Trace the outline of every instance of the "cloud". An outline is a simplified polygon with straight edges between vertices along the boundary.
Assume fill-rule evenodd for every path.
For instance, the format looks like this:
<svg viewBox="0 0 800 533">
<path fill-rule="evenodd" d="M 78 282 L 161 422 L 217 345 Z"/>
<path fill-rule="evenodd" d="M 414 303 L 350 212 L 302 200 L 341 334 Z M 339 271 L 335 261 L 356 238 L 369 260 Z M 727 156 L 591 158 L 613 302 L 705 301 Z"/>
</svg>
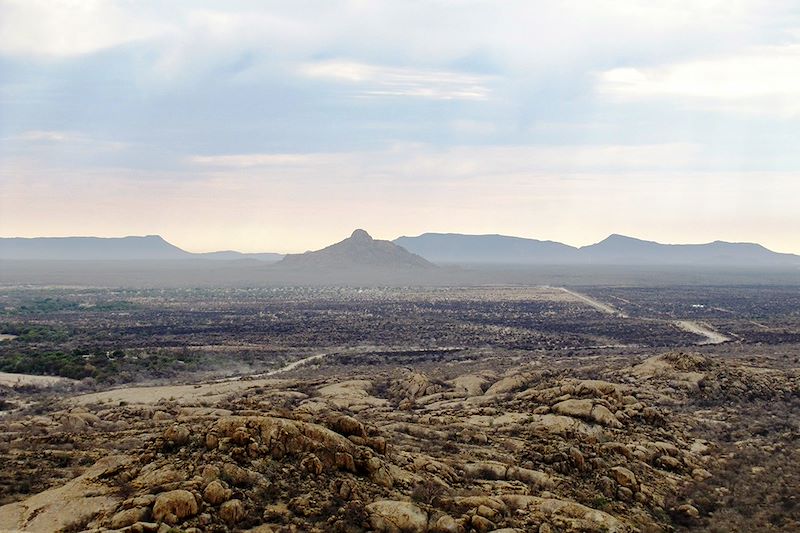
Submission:
<svg viewBox="0 0 800 533">
<path fill-rule="evenodd" d="M 127 43 L 153 38 L 167 31 L 168 25 L 156 19 L 140 17 L 136 9 L 126 3 L 106 0 L 0 0 L 0 54 L 8 55 L 37 56 L 61 58 L 88 54 Z"/>
<path fill-rule="evenodd" d="M 600 74 L 598 88 L 603 94 L 622 101 L 667 100 L 688 107 L 721 111 L 773 115 L 781 117 L 793 117 L 800 114 L 800 43 L 781 46 L 756 47 L 738 54 L 690 61 L 656 67 L 610 69 Z"/>
<path fill-rule="evenodd" d="M 267 173 L 284 169 L 302 170 L 310 175 L 346 174 L 353 171 L 367 180 L 377 175 L 402 180 L 488 179 L 497 175 L 537 176 L 546 173 L 565 175 L 577 172 L 615 171 L 633 173 L 645 170 L 658 171 L 670 171 L 691 168 L 699 163 L 703 158 L 700 146 L 683 143 L 672 143 L 648 145 L 513 146 L 456 146 L 436 149 L 428 145 L 401 143 L 384 150 L 365 152 L 297 153 L 263 153 L 191 156 L 187 160 L 188 164 L 214 169 L 255 170 Z"/>
<path fill-rule="evenodd" d="M 492 77 L 443 71 L 370 65 L 351 61 L 332 61 L 303 64 L 299 70 L 305 76 L 350 84 L 357 87 L 355 94 L 362 96 L 389 96 L 400 97 L 405 96 L 443 100 L 487 100 L 491 93 L 488 84 Z"/>
<path fill-rule="evenodd" d="M 546 0 L 380 0 L 331 2 L 327 0 L 173 0 L 0 0 L 0 195 L 10 199 L 0 207 L 6 234 L 111 231 L 110 220 L 125 233 L 173 232 L 202 249 L 206 235 L 217 235 L 220 245 L 282 250 L 281 242 L 309 248 L 337 237 L 351 225 L 366 225 L 385 236 L 418 230 L 500 231 L 581 241 L 576 235 L 650 222 L 654 233 L 683 223 L 736 238 L 726 227 L 746 230 L 746 223 L 795 244 L 797 182 L 800 158 L 793 144 L 799 107 L 798 57 L 800 13 L 796 0 L 610 0 L 553 2 Z M 657 206 L 652 196 L 670 200 Z"/>
<path fill-rule="evenodd" d="M 154 64 L 179 68 L 181 63 L 203 63 L 208 54 L 236 56 L 246 49 L 271 60 L 311 61 L 335 56 L 370 65 L 423 65 L 434 70 L 445 65 L 476 63 L 488 68 L 530 73 L 531 69 L 562 67 L 592 58 L 615 59 L 621 54 L 633 60 L 647 56 L 682 55 L 700 50 L 726 49 L 749 39 L 784 39 L 783 26 L 795 20 L 791 1 L 739 0 L 732 2 L 689 0 L 650 1 L 640 0 L 598 0 L 591 2 L 550 2 L 546 0 L 458 1 L 433 0 L 406 2 L 383 0 L 332 3 L 326 0 L 306 0 L 294 2 L 243 0 L 235 2 L 171 2 L 116 0 L 0 0 L 0 53 L 60 57 L 89 54 L 134 41 L 144 42 L 155 48 Z"/>
<path fill-rule="evenodd" d="M 83 136 L 74 132 L 43 130 L 31 130 L 23 132 L 8 139 L 9 140 L 39 142 L 66 142 L 82 140 Z"/>
<path fill-rule="evenodd" d="M 28 130 L 0 139 L 4 144 L 1 151 L 13 152 L 19 149 L 26 150 L 42 150 L 42 157 L 47 155 L 52 146 L 57 145 L 59 149 L 89 152 L 106 151 L 118 151 L 130 147 L 129 143 L 105 139 L 95 138 L 75 130 Z"/>
<path fill-rule="evenodd" d="M 197 155 L 186 158 L 188 163 L 201 166 L 221 168 L 278 168 L 314 165 L 327 165 L 342 159 L 342 155 L 330 154 L 268 154 L 242 154 L 207 156 Z"/>
</svg>

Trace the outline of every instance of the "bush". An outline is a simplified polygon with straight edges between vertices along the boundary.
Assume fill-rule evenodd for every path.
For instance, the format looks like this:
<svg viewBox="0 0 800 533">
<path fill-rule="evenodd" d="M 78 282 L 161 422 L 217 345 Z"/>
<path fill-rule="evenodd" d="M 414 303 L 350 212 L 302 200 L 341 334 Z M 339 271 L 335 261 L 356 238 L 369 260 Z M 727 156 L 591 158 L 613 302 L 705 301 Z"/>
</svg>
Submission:
<svg viewBox="0 0 800 533">
<path fill-rule="evenodd" d="M 411 492 L 411 496 L 414 501 L 424 503 L 430 505 L 436 505 L 442 497 L 446 495 L 447 488 L 441 484 L 431 480 L 426 480 L 415 485 Z"/>
</svg>

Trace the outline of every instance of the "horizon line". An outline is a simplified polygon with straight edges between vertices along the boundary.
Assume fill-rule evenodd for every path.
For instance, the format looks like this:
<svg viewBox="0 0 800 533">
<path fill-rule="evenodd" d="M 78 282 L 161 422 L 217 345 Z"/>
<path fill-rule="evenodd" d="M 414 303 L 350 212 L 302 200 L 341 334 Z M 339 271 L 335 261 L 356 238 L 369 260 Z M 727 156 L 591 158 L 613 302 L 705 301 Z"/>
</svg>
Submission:
<svg viewBox="0 0 800 533">
<path fill-rule="evenodd" d="M 645 238 L 631 236 L 620 233 L 610 233 L 601 240 L 578 246 L 557 240 L 496 233 L 463 233 L 448 231 L 427 231 L 416 235 L 401 235 L 392 239 L 375 239 L 393 242 L 401 238 L 416 238 L 426 235 L 439 235 L 485 237 L 505 237 L 532 241 L 556 243 L 579 249 L 602 242 L 612 237 L 617 236 L 639 241 L 668 246 L 699 246 L 720 243 L 761 246 L 772 253 L 794 255 L 800 256 L 800 250 L 792 252 L 777 251 L 764 245 L 759 242 L 738 240 L 733 241 L 718 239 L 705 242 L 663 242 Z M 281 252 L 265 250 L 251 251 L 245 251 L 228 248 L 205 249 L 201 251 L 184 248 L 162 234 L 156 233 L 152 234 L 132 234 L 117 236 L 80 235 L 40 235 L 31 237 L 27 236 L 0 236 L 0 239 L 64 239 L 77 238 L 109 239 L 140 238 L 157 237 L 187 253 L 196 254 L 223 252 L 235 252 L 245 254 L 262 254 L 267 253 L 283 255 L 301 254 L 311 250 L 288 252 Z"/>
</svg>

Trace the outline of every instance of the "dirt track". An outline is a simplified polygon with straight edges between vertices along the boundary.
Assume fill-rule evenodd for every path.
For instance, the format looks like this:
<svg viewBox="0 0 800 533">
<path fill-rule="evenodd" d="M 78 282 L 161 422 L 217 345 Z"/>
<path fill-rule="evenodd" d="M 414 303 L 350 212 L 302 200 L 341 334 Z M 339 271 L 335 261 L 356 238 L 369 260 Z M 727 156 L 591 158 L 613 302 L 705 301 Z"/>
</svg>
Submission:
<svg viewBox="0 0 800 533">
<path fill-rule="evenodd" d="M 707 326 L 699 322 L 688 320 L 681 320 L 673 322 L 677 327 L 687 332 L 706 337 L 706 340 L 698 342 L 699 345 L 720 344 L 730 340 L 731 339 L 711 329 Z"/>
<path fill-rule="evenodd" d="M 628 318 L 628 315 L 613 307 L 590 297 L 576 292 L 563 287 L 560 287 L 559 289 L 586 303 L 592 307 L 604 313 L 614 315 L 623 318 Z"/>
<path fill-rule="evenodd" d="M 172 399 L 182 403 L 199 401 L 211 405 L 222 397 L 237 391 L 279 383 L 281 380 L 269 377 L 293 370 L 309 362 L 323 358 L 326 354 L 317 354 L 287 364 L 279 368 L 266 373 L 253 376 L 238 376 L 211 383 L 180 385 L 154 386 L 134 386 L 87 394 L 75 397 L 72 401 L 81 405 L 107 402 L 116 403 L 122 401 L 139 404 L 154 404 L 164 400 Z"/>
<path fill-rule="evenodd" d="M 44 376 L 21 374 L 0 372 L 0 385 L 15 387 L 20 386 L 39 386 L 44 387 L 49 386 L 63 382 L 73 381 L 66 378 L 54 376 Z"/>
</svg>

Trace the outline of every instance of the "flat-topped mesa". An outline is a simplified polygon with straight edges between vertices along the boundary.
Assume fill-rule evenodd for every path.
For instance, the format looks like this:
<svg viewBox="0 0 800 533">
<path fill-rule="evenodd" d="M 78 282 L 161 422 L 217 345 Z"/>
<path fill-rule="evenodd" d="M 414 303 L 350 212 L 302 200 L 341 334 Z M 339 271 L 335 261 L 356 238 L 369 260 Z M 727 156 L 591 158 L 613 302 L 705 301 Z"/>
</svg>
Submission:
<svg viewBox="0 0 800 533">
<path fill-rule="evenodd" d="M 0 260 L 34 260 L 100 261 L 119 260 L 170 260 L 191 258 L 195 256 L 171 244 L 158 235 L 149 235 L 145 236 L 130 236 L 115 238 L 87 237 L 0 238 Z"/>
<path fill-rule="evenodd" d="M 674 266 L 761 267 L 800 267 L 800 256 L 774 252 L 758 244 L 716 241 L 702 244 L 667 244 L 625 236 L 616 233 L 597 243 L 578 248 L 555 242 L 492 234 L 488 235 L 473 235 L 434 233 L 427 233 L 414 237 L 399 237 L 394 242 L 410 251 L 438 264 L 485 265 L 568 265 Z"/>
</svg>

